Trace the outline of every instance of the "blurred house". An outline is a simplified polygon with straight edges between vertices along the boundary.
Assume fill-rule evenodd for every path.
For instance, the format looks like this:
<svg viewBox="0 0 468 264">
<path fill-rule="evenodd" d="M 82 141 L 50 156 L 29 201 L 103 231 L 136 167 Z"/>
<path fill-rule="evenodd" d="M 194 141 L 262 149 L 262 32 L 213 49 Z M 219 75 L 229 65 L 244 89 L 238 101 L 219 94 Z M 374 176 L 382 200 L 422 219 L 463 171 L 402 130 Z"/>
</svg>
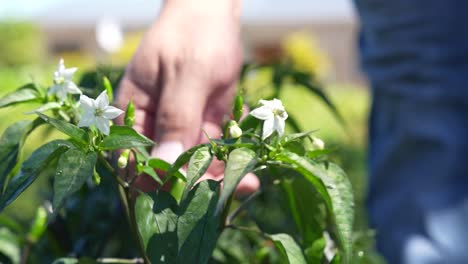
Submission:
<svg viewBox="0 0 468 264">
<path fill-rule="evenodd" d="M 357 28 L 355 18 L 351 8 L 346 0 L 333 0 L 327 1 L 309 0 L 295 0 L 303 6 L 290 5 L 295 1 L 265 0 L 250 0 L 244 2 L 242 21 L 242 37 L 244 44 L 246 59 L 258 61 L 270 61 L 281 55 L 281 40 L 289 34 L 298 31 L 309 32 L 317 38 L 322 49 L 329 54 L 333 70 L 332 81 L 352 83 L 361 82 L 355 50 L 356 34 Z M 121 29 L 124 34 L 144 30 L 157 15 L 161 5 L 161 1 L 151 0 L 117 1 L 103 0 L 83 0 L 79 1 L 65 0 L 34 18 L 42 26 L 47 36 L 49 51 L 53 54 L 60 54 L 66 52 L 77 52 L 91 54 L 98 57 L 103 56 L 105 52 L 102 46 L 98 44 L 96 32 L 96 28 L 102 19 L 112 19 Z M 336 4 L 325 4 L 328 2 Z"/>
</svg>

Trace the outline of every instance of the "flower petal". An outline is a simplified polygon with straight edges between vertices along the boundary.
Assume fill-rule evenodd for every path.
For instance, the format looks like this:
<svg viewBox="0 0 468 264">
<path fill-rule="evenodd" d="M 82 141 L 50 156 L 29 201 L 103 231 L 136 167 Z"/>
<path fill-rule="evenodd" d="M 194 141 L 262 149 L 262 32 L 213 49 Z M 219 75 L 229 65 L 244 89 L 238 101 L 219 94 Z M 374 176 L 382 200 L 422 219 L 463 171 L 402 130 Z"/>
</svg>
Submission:
<svg viewBox="0 0 468 264">
<path fill-rule="evenodd" d="M 266 139 L 268 137 L 273 133 L 275 129 L 274 128 L 274 118 L 270 118 L 264 121 L 263 130 L 262 139 Z"/>
<path fill-rule="evenodd" d="M 95 125 L 103 134 L 108 135 L 109 135 L 110 131 L 110 127 L 109 120 L 105 118 L 101 117 L 95 117 L 96 121 Z"/>
<path fill-rule="evenodd" d="M 82 92 L 76 85 L 76 84 L 70 81 L 67 81 L 65 84 L 67 88 L 67 92 L 71 94 L 82 94 Z"/>
<path fill-rule="evenodd" d="M 265 120 L 269 119 L 273 117 L 273 113 L 272 113 L 271 109 L 266 106 L 262 106 L 260 107 L 255 109 L 250 112 L 250 115 L 254 116 L 256 118 L 261 120 Z"/>
<path fill-rule="evenodd" d="M 52 95 L 57 93 L 57 92 L 60 87 L 60 85 L 55 84 L 53 85 L 49 88 L 48 95 Z"/>
<path fill-rule="evenodd" d="M 125 112 L 116 107 L 112 106 L 109 106 L 105 108 L 102 115 L 103 117 L 110 120 L 115 118 L 124 113 Z"/>
<path fill-rule="evenodd" d="M 57 66 L 57 71 L 60 75 L 65 69 L 65 67 L 63 58 L 62 57 L 59 61 L 58 68 Z"/>
<path fill-rule="evenodd" d="M 55 94 L 59 99 L 62 103 L 65 100 L 67 96 L 67 92 L 64 86 L 62 85 L 64 84 L 61 84 L 57 85 L 56 89 Z"/>
<path fill-rule="evenodd" d="M 81 118 L 78 124 L 78 127 L 89 127 L 95 124 L 96 122 L 94 114 L 91 112 L 85 112 L 81 117 Z"/>
<path fill-rule="evenodd" d="M 277 131 L 278 135 L 278 136 L 282 136 L 284 134 L 285 124 L 285 120 L 278 116 L 275 116 L 274 119 L 274 129 Z"/>
<path fill-rule="evenodd" d="M 104 91 L 96 98 L 95 103 L 96 101 L 96 107 L 103 110 L 108 106 L 109 106 L 109 99 L 106 91 Z"/>
<path fill-rule="evenodd" d="M 63 71 L 61 73 L 63 77 L 66 81 L 71 81 L 71 78 L 72 80 L 74 74 L 77 70 L 77 68 L 75 67 L 71 68 L 69 68 L 63 69 Z"/>
<path fill-rule="evenodd" d="M 95 100 L 92 99 L 87 96 L 82 94 L 80 97 L 80 107 L 83 111 L 88 112 L 92 112 L 93 114 L 96 108 L 95 104 Z"/>
</svg>

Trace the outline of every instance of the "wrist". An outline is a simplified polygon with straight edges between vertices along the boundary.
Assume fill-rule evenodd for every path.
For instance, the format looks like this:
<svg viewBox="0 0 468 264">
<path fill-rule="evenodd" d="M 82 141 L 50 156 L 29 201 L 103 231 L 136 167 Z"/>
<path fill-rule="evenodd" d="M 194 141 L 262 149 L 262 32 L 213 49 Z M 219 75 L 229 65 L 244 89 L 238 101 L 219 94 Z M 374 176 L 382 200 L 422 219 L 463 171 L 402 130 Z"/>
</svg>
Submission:
<svg viewBox="0 0 468 264">
<path fill-rule="evenodd" d="M 205 16 L 229 16 L 235 19 L 239 19 L 241 10 L 241 0 L 165 0 L 163 10 L 170 9 L 175 9 L 174 12 L 187 11 L 197 14 Z"/>
</svg>

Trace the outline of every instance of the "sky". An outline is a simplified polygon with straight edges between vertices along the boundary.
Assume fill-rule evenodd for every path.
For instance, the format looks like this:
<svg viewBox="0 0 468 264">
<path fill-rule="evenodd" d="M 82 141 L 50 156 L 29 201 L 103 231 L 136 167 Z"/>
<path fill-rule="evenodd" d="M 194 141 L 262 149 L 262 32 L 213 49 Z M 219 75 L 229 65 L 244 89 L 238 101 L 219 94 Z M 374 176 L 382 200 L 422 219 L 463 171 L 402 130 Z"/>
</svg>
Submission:
<svg viewBox="0 0 468 264">
<path fill-rule="evenodd" d="M 130 17 L 145 20 L 155 16 L 162 0 L 0 0 L 0 18 L 27 18 L 25 19 L 43 18 L 51 23 L 55 23 L 58 21 L 82 21 L 95 20 L 97 16 L 102 16 L 103 10 L 116 16 L 123 19 Z M 321 20 L 353 17 L 353 11 L 351 0 L 244 0 L 243 5 L 242 20 L 252 22 L 266 20 L 277 20 L 312 19 Z M 154 8 L 147 8 L 154 5 Z"/>
</svg>

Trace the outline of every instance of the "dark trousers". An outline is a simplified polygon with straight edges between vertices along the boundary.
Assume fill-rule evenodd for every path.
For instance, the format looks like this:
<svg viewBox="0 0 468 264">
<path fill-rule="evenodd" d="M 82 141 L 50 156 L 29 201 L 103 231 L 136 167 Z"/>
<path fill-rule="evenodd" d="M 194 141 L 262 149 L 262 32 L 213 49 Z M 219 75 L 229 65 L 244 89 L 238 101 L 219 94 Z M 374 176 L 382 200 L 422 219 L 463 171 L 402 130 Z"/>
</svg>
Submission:
<svg viewBox="0 0 468 264">
<path fill-rule="evenodd" d="M 369 135 L 369 182 L 368 207 L 371 227 L 377 230 L 377 247 L 390 264 L 407 263 L 468 263 L 468 0 L 354 0 L 362 23 L 359 44 L 362 65 L 369 79 L 373 95 Z"/>
</svg>

